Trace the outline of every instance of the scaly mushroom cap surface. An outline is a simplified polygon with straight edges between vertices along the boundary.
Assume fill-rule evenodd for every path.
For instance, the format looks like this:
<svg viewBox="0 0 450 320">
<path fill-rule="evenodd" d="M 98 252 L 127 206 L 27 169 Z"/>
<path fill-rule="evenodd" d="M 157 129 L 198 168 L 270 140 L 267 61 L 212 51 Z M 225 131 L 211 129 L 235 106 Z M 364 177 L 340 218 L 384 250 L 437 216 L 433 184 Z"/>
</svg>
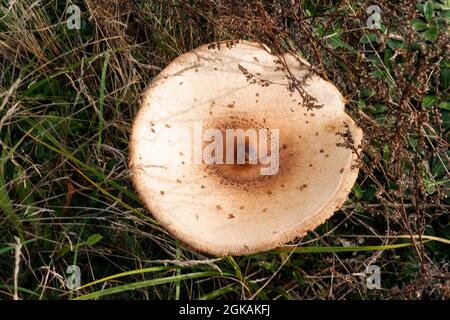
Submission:
<svg viewBox="0 0 450 320">
<path fill-rule="evenodd" d="M 310 76 L 302 87 L 308 94 L 316 99 L 321 108 L 307 110 L 298 91 L 289 89 L 289 80 L 277 57 L 271 54 L 268 49 L 254 43 L 240 41 L 228 48 L 225 44 L 202 46 L 177 58 L 144 91 L 141 107 L 133 123 L 130 141 L 130 167 L 133 183 L 141 199 L 159 223 L 176 237 L 192 248 L 216 255 L 242 255 L 272 249 L 305 234 L 325 221 L 344 203 L 357 177 L 358 169 L 354 166 L 357 155 L 350 149 L 340 145 L 352 140 L 354 148 L 358 148 L 362 138 L 362 132 L 344 110 L 344 99 L 335 86 L 315 75 Z M 279 167 L 276 174 L 261 175 L 262 164 L 215 164 L 193 163 L 195 148 L 185 148 L 195 140 L 195 123 L 202 122 L 203 134 L 208 128 L 227 129 L 279 129 Z M 307 74 L 307 67 L 291 56 L 284 56 L 290 72 L 299 80 Z"/>
</svg>

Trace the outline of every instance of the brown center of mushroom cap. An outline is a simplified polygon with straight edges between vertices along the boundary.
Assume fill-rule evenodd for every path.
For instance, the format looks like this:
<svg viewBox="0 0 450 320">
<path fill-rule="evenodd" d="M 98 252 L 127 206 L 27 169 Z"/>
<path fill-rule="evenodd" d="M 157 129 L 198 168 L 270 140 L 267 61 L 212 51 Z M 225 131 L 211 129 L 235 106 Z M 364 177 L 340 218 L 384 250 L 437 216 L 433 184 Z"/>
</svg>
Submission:
<svg viewBox="0 0 450 320">
<path fill-rule="evenodd" d="M 298 154 L 293 147 L 289 148 L 289 145 L 293 146 L 293 143 L 289 143 L 290 137 L 288 131 L 278 126 L 271 125 L 265 121 L 260 121 L 244 113 L 236 113 L 232 114 L 228 113 L 227 115 L 214 118 L 206 127 L 219 129 L 222 132 L 224 149 L 223 155 L 224 159 L 224 164 L 214 164 L 204 165 L 204 169 L 211 177 L 215 178 L 218 184 L 224 187 L 229 188 L 239 189 L 243 191 L 260 191 L 266 193 L 272 193 L 277 187 L 284 187 L 283 181 L 287 180 L 289 176 L 289 172 L 293 164 L 298 158 Z M 234 163 L 230 164 L 225 163 L 227 154 L 225 137 L 227 128 L 235 130 L 240 129 L 244 131 L 251 129 L 257 131 L 261 129 L 267 130 L 267 156 L 270 157 L 271 153 L 272 136 L 269 129 L 280 129 L 279 143 L 278 170 L 274 175 L 261 175 L 261 169 L 270 166 L 262 162 L 259 156 L 260 144 L 258 140 L 256 145 L 246 136 L 242 146 L 236 138 L 234 141 L 233 155 Z M 241 164 L 237 163 L 237 153 L 239 147 L 245 149 L 245 163 Z M 249 157 L 252 149 L 258 155 L 256 164 L 249 163 Z"/>
</svg>

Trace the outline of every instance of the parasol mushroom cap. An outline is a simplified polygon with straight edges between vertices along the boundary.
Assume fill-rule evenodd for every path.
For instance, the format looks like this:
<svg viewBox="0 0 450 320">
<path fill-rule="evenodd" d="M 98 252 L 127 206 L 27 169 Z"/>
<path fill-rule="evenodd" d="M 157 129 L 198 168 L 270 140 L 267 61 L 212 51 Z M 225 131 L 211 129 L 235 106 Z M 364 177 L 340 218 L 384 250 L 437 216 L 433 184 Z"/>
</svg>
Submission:
<svg viewBox="0 0 450 320">
<path fill-rule="evenodd" d="M 269 49 L 258 44 L 239 40 L 231 46 L 220 43 L 202 46 L 177 58 L 150 84 L 143 94 L 142 104 L 133 124 L 130 142 L 130 167 L 133 183 L 142 201 L 162 226 L 187 245 L 197 250 L 217 255 L 242 255 L 272 249 L 305 234 L 325 221 L 344 203 L 357 177 L 358 169 L 354 166 L 357 153 L 341 145 L 350 143 L 356 151 L 362 139 L 362 132 L 344 110 L 344 98 L 335 86 L 315 75 L 310 75 L 302 87 L 308 94 L 316 99 L 321 108 L 307 109 L 299 92 L 290 88 L 290 83 L 279 57 L 272 55 Z M 213 139 L 201 141 L 201 149 L 196 139 L 212 129 L 225 133 L 226 129 L 263 129 L 268 133 L 268 146 L 279 146 L 277 168 L 275 158 L 262 164 L 231 164 L 199 163 L 194 160 Z M 281 57 L 296 78 L 301 79 L 308 74 L 307 61 L 288 55 Z M 262 169 L 273 166 L 272 174 L 262 174 Z M 258 148 L 245 139 L 248 148 Z"/>
</svg>

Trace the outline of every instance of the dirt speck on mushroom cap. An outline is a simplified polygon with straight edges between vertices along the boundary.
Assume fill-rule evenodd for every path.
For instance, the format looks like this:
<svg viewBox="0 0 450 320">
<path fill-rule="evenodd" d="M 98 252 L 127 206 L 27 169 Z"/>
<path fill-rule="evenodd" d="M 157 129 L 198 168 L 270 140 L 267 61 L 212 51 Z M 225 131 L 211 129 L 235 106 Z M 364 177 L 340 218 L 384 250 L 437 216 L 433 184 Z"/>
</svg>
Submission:
<svg viewBox="0 0 450 320">
<path fill-rule="evenodd" d="M 175 236 L 193 248 L 216 255 L 241 255 L 271 249 L 304 234 L 325 221 L 345 201 L 357 176 L 358 169 L 354 166 L 357 155 L 350 149 L 338 146 L 344 142 L 342 132 L 348 130 L 357 149 L 362 137 L 362 132 L 344 110 L 344 100 L 335 86 L 316 76 L 310 77 L 304 89 L 322 105 L 312 117 L 299 102 L 303 99 L 298 93 L 289 90 L 289 81 L 283 71 L 277 69 L 276 58 L 260 45 L 243 41 L 233 46 L 210 49 L 206 45 L 178 57 L 151 83 L 143 95 L 143 102 L 133 124 L 130 142 L 130 167 L 135 188 L 143 202 L 159 222 Z M 204 128 L 231 129 L 263 128 L 279 130 L 279 171 L 274 175 L 261 176 L 258 165 L 194 164 L 185 161 L 189 155 L 179 151 L 188 141 L 183 138 L 174 140 L 173 130 L 193 131 L 193 124 L 200 120 Z M 297 78 L 303 77 L 308 71 L 294 58 L 287 55 L 286 60 L 290 70 Z M 263 83 L 250 83 L 243 70 L 264 79 Z M 178 183 L 183 175 L 183 183 Z"/>
</svg>

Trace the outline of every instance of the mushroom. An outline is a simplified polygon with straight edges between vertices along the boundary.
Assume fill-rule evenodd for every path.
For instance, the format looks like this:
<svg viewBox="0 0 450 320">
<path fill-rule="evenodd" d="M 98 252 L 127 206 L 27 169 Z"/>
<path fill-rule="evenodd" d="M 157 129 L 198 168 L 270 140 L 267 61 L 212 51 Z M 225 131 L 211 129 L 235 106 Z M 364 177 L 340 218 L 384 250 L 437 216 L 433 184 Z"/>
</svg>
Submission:
<svg viewBox="0 0 450 320">
<path fill-rule="evenodd" d="M 305 78 L 309 73 L 307 61 L 291 55 L 279 57 L 272 55 L 267 47 L 245 41 L 238 41 L 230 45 L 219 43 L 205 45 L 178 57 L 155 78 L 144 92 L 141 106 L 133 122 L 130 143 L 130 171 L 134 186 L 142 201 L 162 226 L 191 248 L 215 255 L 244 255 L 271 249 L 293 240 L 320 225 L 343 205 L 357 177 L 358 169 L 355 163 L 363 132 L 345 112 L 343 97 L 335 86 L 316 75 L 309 75 L 302 85 L 302 89 L 322 107 L 311 109 L 305 108 L 304 95 L 290 85 L 291 81 L 279 61 L 283 59 L 290 73 L 297 79 Z M 239 128 L 244 132 L 244 140 L 232 135 L 227 141 L 227 129 L 236 132 Z M 246 132 L 266 132 L 255 139 Z"/>
</svg>

